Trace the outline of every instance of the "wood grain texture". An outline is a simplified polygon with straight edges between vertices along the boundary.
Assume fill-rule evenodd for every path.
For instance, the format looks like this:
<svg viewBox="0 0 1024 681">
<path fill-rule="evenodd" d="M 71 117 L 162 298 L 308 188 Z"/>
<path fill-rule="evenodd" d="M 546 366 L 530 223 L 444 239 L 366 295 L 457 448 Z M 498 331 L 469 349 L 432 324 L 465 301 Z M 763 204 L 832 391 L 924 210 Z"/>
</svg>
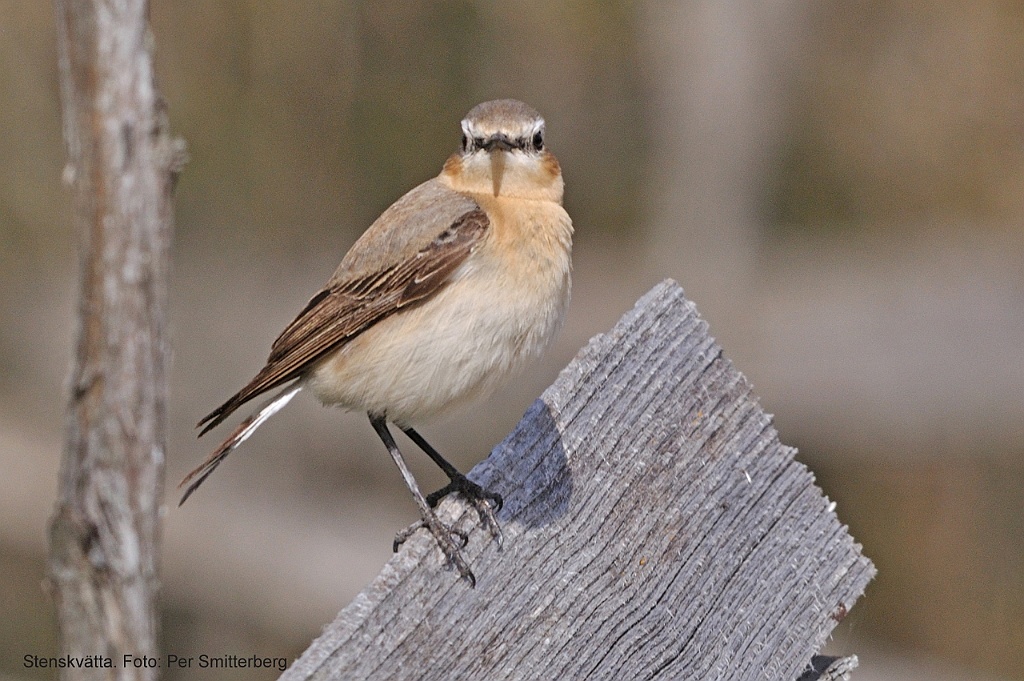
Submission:
<svg viewBox="0 0 1024 681">
<path fill-rule="evenodd" d="M 731 366 L 678 285 L 667 281 L 649 292 L 609 333 L 595 337 L 531 407 L 515 430 L 470 474 L 473 479 L 503 496 L 504 545 L 499 549 L 458 499 L 447 498 L 439 507 L 442 518 L 471 533 L 465 553 L 479 581 L 473 590 L 446 570 L 431 538 L 417 533 L 295 663 L 281 679 L 637 679 L 797 679 L 875 573 L 806 468 L 794 460 L 794 449 L 782 445 L 744 377 Z"/>
</svg>

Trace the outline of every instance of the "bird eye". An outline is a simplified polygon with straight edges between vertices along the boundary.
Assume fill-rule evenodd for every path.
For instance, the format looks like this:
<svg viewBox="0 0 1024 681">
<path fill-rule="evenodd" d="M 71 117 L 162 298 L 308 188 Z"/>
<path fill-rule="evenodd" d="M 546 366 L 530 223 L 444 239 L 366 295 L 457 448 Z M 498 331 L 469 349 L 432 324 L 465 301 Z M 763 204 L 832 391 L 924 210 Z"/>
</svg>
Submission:
<svg viewBox="0 0 1024 681">
<path fill-rule="evenodd" d="M 532 141 L 534 148 L 538 151 L 543 150 L 543 135 L 541 131 L 537 131 L 534 135 Z"/>
</svg>

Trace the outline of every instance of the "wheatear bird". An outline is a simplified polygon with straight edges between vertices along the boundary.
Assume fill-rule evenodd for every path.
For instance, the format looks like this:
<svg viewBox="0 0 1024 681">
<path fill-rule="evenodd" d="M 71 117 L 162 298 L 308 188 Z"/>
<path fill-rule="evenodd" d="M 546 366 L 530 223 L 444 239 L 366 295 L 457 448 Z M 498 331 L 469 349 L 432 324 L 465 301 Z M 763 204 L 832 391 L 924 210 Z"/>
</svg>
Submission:
<svg viewBox="0 0 1024 681">
<path fill-rule="evenodd" d="M 572 222 L 562 206 L 563 181 L 558 160 L 545 148 L 543 117 L 523 102 L 507 99 L 481 103 L 462 120 L 462 149 L 447 160 L 440 175 L 411 190 L 387 209 L 353 245 L 332 277 L 274 342 L 267 363 L 248 384 L 199 423 L 205 434 L 250 400 L 267 391 L 287 386 L 244 422 L 197 468 L 182 481 L 184 502 L 232 450 L 306 387 L 324 404 L 364 411 L 400 470 L 420 510 L 421 525 L 430 531 L 449 562 L 472 584 L 475 580 L 459 549 L 466 537 L 441 523 L 432 508 L 447 493 L 457 491 L 472 503 L 497 540 L 501 536 L 493 511 L 501 508 L 501 498 L 467 479 L 423 439 L 412 427 L 492 391 L 502 381 L 543 351 L 563 321 L 570 295 Z M 390 421 L 399 427 L 449 476 L 450 484 L 424 499 L 386 424 Z M 408 531 L 397 536 L 395 548 L 408 536 Z"/>
</svg>

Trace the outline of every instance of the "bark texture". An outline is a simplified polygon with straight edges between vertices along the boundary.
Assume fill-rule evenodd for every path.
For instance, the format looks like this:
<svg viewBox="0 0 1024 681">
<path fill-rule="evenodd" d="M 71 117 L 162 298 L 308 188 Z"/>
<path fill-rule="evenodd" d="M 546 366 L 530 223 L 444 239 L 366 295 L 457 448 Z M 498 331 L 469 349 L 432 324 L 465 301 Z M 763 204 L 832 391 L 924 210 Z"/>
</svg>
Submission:
<svg viewBox="0 0 1024 681">
<path fill-rule="evenodd" d="M 164 104 L 155 86 L 146 0 L 56 0 L 60 87 L 68 161 L 64 175 L 73 192 L 75 230 L 79 246 L 80 286 L 76 348 L 69 385 L 70 397 L 57 504 L 50 526 L 49 584 L 56 604 L 62 654 L 80 660 L 100 655 L 114 663 L 110 668 L 62 669 L 62 679 L 153 679 L 157 669 L 135 666 L 135 660 L 156 655 L 159 534 L 165 454 L 168 349 L 165 331 L 172 210 L 172 184 L 185 152 L 169 135 Z M 134 657 L 125 667 L 125 654 Z"/>
</svg>

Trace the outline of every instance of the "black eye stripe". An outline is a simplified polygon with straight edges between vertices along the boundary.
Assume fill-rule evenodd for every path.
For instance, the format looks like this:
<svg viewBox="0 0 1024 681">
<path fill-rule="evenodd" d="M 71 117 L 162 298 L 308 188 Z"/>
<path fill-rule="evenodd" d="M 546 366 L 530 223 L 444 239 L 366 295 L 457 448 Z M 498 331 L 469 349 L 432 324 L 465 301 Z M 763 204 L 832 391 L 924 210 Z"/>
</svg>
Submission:
<svg viewBox="0 0 1024 681">
<path fill-rule="evenodd" d="M 505 148 L 523 151 L 542 151 L 544 147 L 543 131 L 536 131 L 535 133 L 511 138 L 497 132 L 495 136 L 504 140 Z M 471 137 L 465 131 L 462 136 L 462 149 L 466 152 L 481 150 L 488 150 L 495 143 L 491 137 L 475 135 Z"/>
</svg>

